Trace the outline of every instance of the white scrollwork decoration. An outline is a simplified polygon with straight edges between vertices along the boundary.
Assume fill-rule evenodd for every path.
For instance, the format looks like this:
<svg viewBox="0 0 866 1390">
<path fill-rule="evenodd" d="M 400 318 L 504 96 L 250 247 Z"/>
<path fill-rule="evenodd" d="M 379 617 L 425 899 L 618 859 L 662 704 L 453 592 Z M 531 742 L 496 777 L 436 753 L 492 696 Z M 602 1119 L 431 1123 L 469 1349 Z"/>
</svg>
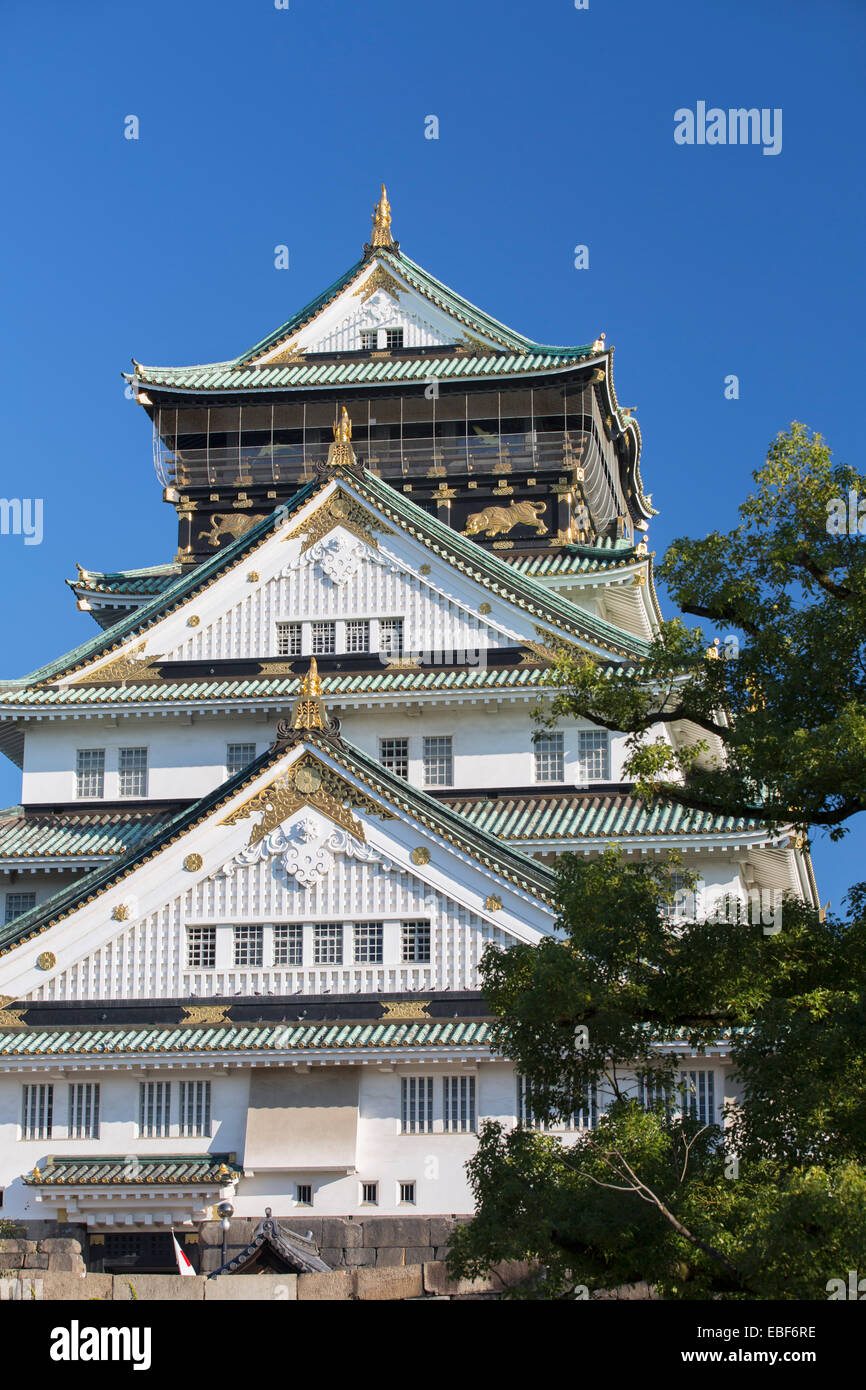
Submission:
<svg viewBox="0 0 866 1390">
<path fill-rule="evenodd" d="M 304 887 L 313 886 L 327 876 L 334 866 L 336 853 L 368 863 L 382 863 L 385 869 L 391 865 L 383 862 L 377 852 L 344 830 L 314 816 L 307 815 L 287 827 L 281 824 L 254 845 L 248 846 L 233 856 L 219 872 L 229 877 L 239 868 L 277 856 L 288 874 Z"/>
</svg>

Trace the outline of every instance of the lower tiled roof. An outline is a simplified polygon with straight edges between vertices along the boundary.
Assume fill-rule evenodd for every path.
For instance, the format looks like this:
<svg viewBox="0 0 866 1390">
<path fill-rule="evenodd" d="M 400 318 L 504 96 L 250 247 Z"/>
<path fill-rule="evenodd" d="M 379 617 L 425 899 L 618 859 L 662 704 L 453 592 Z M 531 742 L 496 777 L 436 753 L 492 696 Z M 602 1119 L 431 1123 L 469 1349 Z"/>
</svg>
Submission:
<svg viewBox="0 0 866 1390">
<path fill-rule="evenodd" d="M 65 581 L 72 588 L 90 593 L 103 593 L 113 595 L 138 596 L 152 596 L 162 592 L 170 586 L 182 571 L 181 565 L 175 561 L 158 565 L 116 572 L 103 572 L 80 570 L 77 579 Z"/>
<path fill-rule="evenodd" d="M 167 1027 L 7 1029 L 0 1030 L 0 1056 L 61 1056 L 198 1052 L 332 1050 L 378 1048 L 486 1047 L 489 1031 L 487 1021 L 461 1020 L 425 1021 L 241 1025 L 229 1023 L 202 1027 L 194 1024 Z"/>
<path fill-rule="evenodd" d="M 241 1176 L 242 1171 L 227 1154 L 206 1154 L 199 1156 L 98 1156 L 90 1157 L 68 1156 L 53 1156 L 23 1177 L 24 1184 L 32 1186 L 85 1185 L 91 1186 L 124 1185 L 148 1186 L 153 1185 L 225 1185 Z"/>
<path fill-rule="evenodd" d="M 558 840 L 623 837 L 710 834 L 754 831 L 760 823 L 744 818 L 718 815 L 669 802 L 648 806 L 627 793 L 616 792 L 564 791 L 551 794 L 534 794 L 462 798 L 458 796 L 447 797 L 447 803 L 478 829 L 503 840 Z"/>
<path fill-rule="evenodd" d="M 56 858 L 79 857 L 86 859 L 108 857 L 122 853 L 145 841 L 165 825 L 177 812 L 117 811 L 92 811 L 65 810 L 54 812 L 25 811 L 21 806 L 0 812 L 0 859 L 23 858 Z"/>
</svg>

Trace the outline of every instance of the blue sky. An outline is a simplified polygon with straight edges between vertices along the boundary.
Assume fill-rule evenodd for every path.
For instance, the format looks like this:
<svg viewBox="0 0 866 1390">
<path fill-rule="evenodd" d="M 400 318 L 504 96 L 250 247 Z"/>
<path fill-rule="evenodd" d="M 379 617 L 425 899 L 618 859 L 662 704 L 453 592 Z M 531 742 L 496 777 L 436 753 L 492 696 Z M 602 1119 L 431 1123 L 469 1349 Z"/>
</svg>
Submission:
<svg viewBox="0 0 866 1390">
<path fill-rule="evenodd" d="M 593 0 L 580 12 L 570 0 L 529 3 L 293 0 L 282 11 L 270 0 L 154 0 L 145 8 L 112 3 L 4 0 L 1 99 L 6 212 L 1 224 L 4 316 L 2 384 L 3 495 L 44 498 L 44 541 L 39 547 L 1 536 L 3 675 L 19 676 L 95 631 L 64 585 L 76 562 L 104 570 L 170 559 L 176 546 L 175 511 L 161 503 L 145 412 L 125 399 L 120 374 L 131 359 L 172 365 L 232 357 L 255 342 L 339 275 L 360 253 L 380 180 L 387 182 L 397 235 L 405 252 L 494 316 L 541 342 L 586 342 L 603 330 L 614 345 L 617 394 L 637 411 L 644 437 L 643 478 L 660 512 L 650 538 L 660 555 L 672 536 L 729 526 L 772 437 L 795 417 L 824 433 L 839 458 L 864 466 L 857 428 L 862 371 L 864 196 L 861 140 L 866 9 L 860 0 L 731 0 L 727 3 Z M 708 106 L 782 108 L 782 150 L 775 157 L 754 146 L 678 146 L 673 112 L 703 100 Z M 863 869 L 863 817 L 840 847 L 815 839 L 821 897 L 835 903 Z M 0 766 L 0 805 L 19 798 L 18 771 Z M 273 268 L 278 243 L 290 247 L 290 269 Z M 740 399 L 725 400 L 724 378 L 738 375 Z M 126 116 L 139 117 L 140 139 L 124 139 Z M 589 247 L 589 269 L 573 268 L 577 244 Z M 439 117 L 439 140 L 423 138 L 428 115 Z"/>
</svg>

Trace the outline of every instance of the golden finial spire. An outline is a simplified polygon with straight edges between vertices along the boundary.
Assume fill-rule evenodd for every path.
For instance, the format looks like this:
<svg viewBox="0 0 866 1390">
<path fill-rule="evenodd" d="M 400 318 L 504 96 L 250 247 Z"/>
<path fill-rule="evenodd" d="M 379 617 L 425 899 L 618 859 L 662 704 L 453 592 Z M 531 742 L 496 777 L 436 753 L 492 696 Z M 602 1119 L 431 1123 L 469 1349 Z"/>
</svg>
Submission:
<svg viewBox="0 0 866 1390">
<path fill-rule="evenodd" d="M 315 657 L 311 657 L 309 671 L 302 680 L 299 695 L 295 703 L 292 720 L 292 727 L 296 730 L 325 729 L 327 725 L 322 697 L 322 686 Z"/>
<path fill-rule="evenodd" d="M 373 228 L 371 240 L 365 251 L 369 252 L 378 248 L 384 248 L 394 250 L 398 250 L 398 243 L 394 240 L 391 229 L 391 209 L 384 183 L 381 187 L 381 196 L 372 214 Z"/>
<path fill-rule="evenodd" d="M 351 441 L 352 433 L 352 426 L 351 419 L 345 406 L 343 406 L 338 420 L 333 425 L 334 443 L 330 446 L 327 461 L 327 466 L 332 467 L 341 465 L 347 467 L 355 467 L 357 462 Z"/>
</svg>

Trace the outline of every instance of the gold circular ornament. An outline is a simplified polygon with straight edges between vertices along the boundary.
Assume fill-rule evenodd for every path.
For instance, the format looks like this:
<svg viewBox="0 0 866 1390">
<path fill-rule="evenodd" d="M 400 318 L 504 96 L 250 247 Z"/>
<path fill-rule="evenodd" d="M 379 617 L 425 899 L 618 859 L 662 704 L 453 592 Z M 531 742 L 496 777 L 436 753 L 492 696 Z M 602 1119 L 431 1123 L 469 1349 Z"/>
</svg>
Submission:
<svg viewBox="0 0 866 1390">
<path fill-rule="evenodd" d="M 349 513 L 349 504 L 347 499 L 341 496 L 337 496 L 332 498 L 330 506 L 330 510 L 333 515 L 341 517 L 346 517 Z"/>
<path fill-rule="evenodd" d="M 56 964 L 56 958 L 55 954 L 49 951 L 45 951 L 38 956 L 36 964 L 39 969 L 45 971 L 52 969 Z"/>
<path fill-rule="evenodd" d="M 491 611 L 491 605 L 487 602 L 482 602 L 479 607 L 479 612 L 483 615 L 488 615 Z"/>
<path fill-rule="evenodd" d="M 246 577 L 248 582 L 253 583 L 258 582 L 259 578 L 259 573 L 255 571 L 250 571 Z"/>
<path fill-rule="evenodd" d="M 195 615 L 191 615 L 187 620 L 187 626 L 192 627 L 196 627 L 200 624 L 200 620 L 199 616 Z"/>
<path fill-rule="evenodd" d="M 128 906 L 122 903 L 115 906 L 112 912 L 112 919 L 118 921 L 123 921 L 128 919 L 130 915 L 130 910 Z"/>
<path fill-rule="evenodd" d="M 422 575 L 429 575 L 431 572 L 431 566 L 427 563 L 422 563 L 419 568 L 419 573 Z"/>
<path fill-rule="evenodd" d="M 411 853 L 410 857 L 412 862 L 417 865 L 425 865 L 430 862 L 431 855 L 429 850 L 425 847 L 416 847 Z"/>
<path fill-rule="evenodd" d="M 299 768 L 294 780 L 297 790 L 305 794 L 315 793 L 320 787 L 322 783 L 322 775 L 317 769 L 307 766 Z"/>
<path fill-rule="evenodd" d="M 197 853 L 191 853 L 184 858 L 183 865 L 185 870 L 193 872 L 202 868 L 203 864 L 203 857 Z"/>
</svg>

